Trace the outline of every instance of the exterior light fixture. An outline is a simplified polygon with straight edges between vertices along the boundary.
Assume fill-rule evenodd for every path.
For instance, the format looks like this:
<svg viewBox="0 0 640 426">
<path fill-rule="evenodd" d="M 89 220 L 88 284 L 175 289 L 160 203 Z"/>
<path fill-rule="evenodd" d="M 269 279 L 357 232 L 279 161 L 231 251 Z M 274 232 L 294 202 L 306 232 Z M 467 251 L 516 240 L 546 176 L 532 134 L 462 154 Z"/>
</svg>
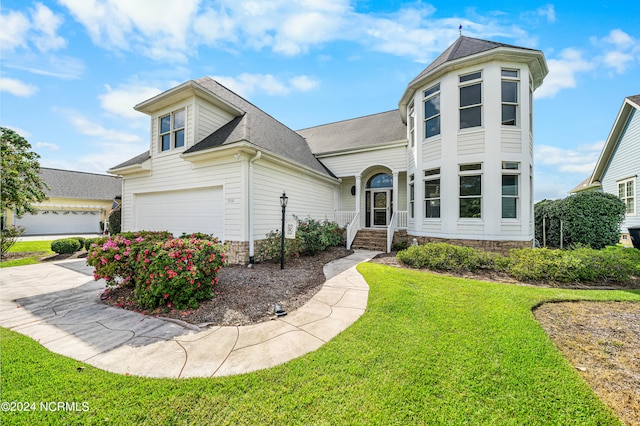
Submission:
<svg viewBox="0 0 640 426">
<path fill-rule="evenodd" d="M 283 194 L 280 198 L 280 203 L 282 210 L 282 215 L 281 238 L 281 257 L 280 262 L 281 270 L 284 269 L 284 255 L 285 225 L 285 215 L 286 207 L 288 202 L 288 198 L 283 190 Z"/>
</svg>

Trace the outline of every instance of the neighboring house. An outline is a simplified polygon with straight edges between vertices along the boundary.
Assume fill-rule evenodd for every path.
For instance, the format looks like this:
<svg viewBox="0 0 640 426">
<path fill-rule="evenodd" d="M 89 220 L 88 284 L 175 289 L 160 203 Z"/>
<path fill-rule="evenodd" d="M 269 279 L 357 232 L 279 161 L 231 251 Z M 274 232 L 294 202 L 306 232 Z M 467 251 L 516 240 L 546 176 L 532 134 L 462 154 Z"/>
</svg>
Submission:
<svg viewBox="0 0 640 426">
<path fill-rule="evenodd" d="M 621 241 L 624 245 L 631 246 L 628 228 L 640 226 L 640 190 L 638 186 L 638 177 L 640 173 L 640 94 L 625 98 L 591 176 L 571 191 L 573 193 L 590 190 L 602 191 L 616 195 L 626 203 L 626 215 L 621 227 Z"/>
<path fill-rule="evenodd" d="M 25 235 L 68 234 L 78 234 L 101 233 L 100 225 L 107 217 L 116 199 L 121 196 L 121 179 L 113 176 L 46 168 L 40 168 L 40 177 L 50 188 L 45 191 L 49 199 L 42 202 L 31 204 L 37 209 L 35 214 L 26 213 L 21 219 L 10 212 L 7 216 L 7 224 L 25 227 Z"/>
<path fill-rule="evenodd" d="M 549 71 L 541 51 L 462 36 L 409 84 L 396 110 L 295 131 L 208 77 L 190 80 L 134 107 L 151 117 L 150 150 L 109 170 L 123 177 L 123 230 L 168 230 L 176 234 L 198 231 L 215 234 L 230 245 L 231 262 L 253 261 L 255 243 L 280 226 L 281 212 L 279 197 L 284 191 L 289 198 L 287 217 L 329 219 L 347 226 L 348 246 L 360 230 L 379 230 L 389 248 L 392 237 L 421 240 L 445 240 L 497 250 L 528 246 L 533 244 L 533 126 L 532 95 Z"/>
</svg>

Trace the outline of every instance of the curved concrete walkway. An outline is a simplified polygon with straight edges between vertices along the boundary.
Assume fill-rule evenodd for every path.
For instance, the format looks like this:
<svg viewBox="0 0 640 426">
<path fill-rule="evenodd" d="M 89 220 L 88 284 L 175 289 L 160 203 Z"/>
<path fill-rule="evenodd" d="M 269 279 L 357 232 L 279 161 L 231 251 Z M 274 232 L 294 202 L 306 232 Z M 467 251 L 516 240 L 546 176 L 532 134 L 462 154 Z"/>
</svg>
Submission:
<svg viewBox="0 0 640 426">
<path fill-rule="evenodd" d="M 324 270 L 327 280 L 321 289 L 307 304 L 283 317 L 256 325 L 216 327 L 198 331 L 166 320 L 111 307 L 100 303 L 99 295 L 105 287 L 104 281 L 93 281 L 91 268 L 82 261 L 69 261 L 0 269 L 0 325 L 30 337 L 51 351 L 115 373 L 154 377 L 184 378 L 191 377 L 213 377 L 244 373 L 275 366 L 315 350 L 352 324 L 365 312 L 368 299 L 368 285 L 354 267 L 359 263 L 371 259 L 377 252 L 357 250 L 354 254 L 327 264 Z"/>
</svg>

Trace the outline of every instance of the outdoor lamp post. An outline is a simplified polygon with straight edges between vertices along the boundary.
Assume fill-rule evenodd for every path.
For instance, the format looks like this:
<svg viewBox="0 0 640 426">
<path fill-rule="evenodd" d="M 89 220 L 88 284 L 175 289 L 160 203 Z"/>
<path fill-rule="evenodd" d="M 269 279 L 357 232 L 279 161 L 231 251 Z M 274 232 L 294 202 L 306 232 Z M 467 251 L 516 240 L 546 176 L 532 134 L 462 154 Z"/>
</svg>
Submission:
<svg viewBox="0 0 640 426">
<path fill-rule="evenodd" d="M 283 194 L 280 198 L 280 202 L 282 209 L 282 215 L 281 238 L 281 258 L 280 262 L 281 269 L 284 269 L 284 254 L 285 226 L 285 212 L 288 200 L 285 192 L 283 190 Z"/>
</svg>

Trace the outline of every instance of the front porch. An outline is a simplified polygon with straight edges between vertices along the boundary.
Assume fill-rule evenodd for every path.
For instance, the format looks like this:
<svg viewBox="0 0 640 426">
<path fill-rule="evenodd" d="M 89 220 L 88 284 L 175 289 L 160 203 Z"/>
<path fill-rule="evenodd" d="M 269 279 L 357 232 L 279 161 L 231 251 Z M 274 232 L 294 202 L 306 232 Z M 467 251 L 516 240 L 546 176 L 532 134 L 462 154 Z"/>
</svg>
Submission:
<svg viewBox="0 0 640 426">
<path fill-rule="evenodd" d="M 339 225 L 347 228 L 347 248 L 351 248 L 360 230 L 365 230 L 368 232 L 360 233 L 356 247 L 390 252 L 394 234 L 398 229 L 407 229 L 407 176 L 406 172 L 382 165 L 368 166 L 355 176 L 341 176 L 342 182 L 340 203 L 343 209 L 335 212 L 335 220 Z"/>
<path fill-rule="evenodd" d="M 405 231 L 407 228 L 407 211 L 397 211 L 392 213 L 389 223 L 385 226 L 367 227 L 360 227 L 360 216 L 358 212 L 354 211 L 334 211 L 334 221 L 341 226 L 346 227 L 346 247 L 349 249 L 354 248 L 390 252 L 392 247 L 394 235 L 399 231 Z"/>
</svg>

